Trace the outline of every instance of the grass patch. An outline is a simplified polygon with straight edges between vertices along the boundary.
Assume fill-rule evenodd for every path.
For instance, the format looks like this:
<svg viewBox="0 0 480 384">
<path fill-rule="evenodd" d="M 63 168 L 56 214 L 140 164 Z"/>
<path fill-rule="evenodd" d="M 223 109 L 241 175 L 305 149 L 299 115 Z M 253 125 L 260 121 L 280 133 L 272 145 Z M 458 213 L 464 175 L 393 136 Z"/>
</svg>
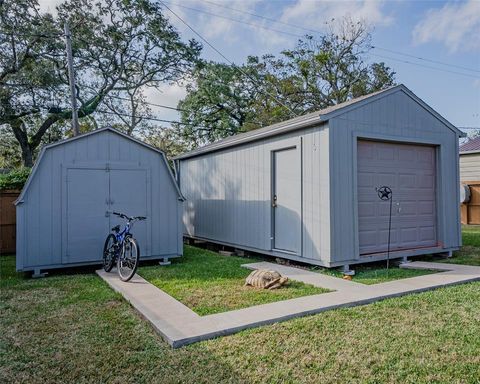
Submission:
<svg viewBox="0 0 480 384">
<path fill-rule="evenodd" d="M 480 266 L 480 247 L 470 246 L 472 245 L 466 245 L 459 250 L 454 252 L 451 258 L 445 258 L 444 256 L 432 255 L 422 256 L 421 259 L 425 261 L 429 261 L 445 263 L 458 264 L 469 265 Z"/>
<path fill-rule="evenodd" d="M 385 266 L 385 262 L 381 263 L 382 264 L 377 263 L 361 265 L 355 265 L 351 267 L 355 270 L 355 276 L 353 276 L 352 281 L 363 284 L 370 285 L 407 278 L 437 273 L 439 271 L 430 270 L 404 269 L 394 266 L 391 267 L 387 270 Z M 332 276 L 342 278 L 343 274 L 339 271 L 334 269 L 321 269 L 320 272 Z"/>
<path fill-rule="evenodd" d="M 463 225 L 462 228 L 462 237 L 463 245 L 480 247 L 480 225 Z"/>
<path fill-rule="evenodd" d="M 383 301 L 360 307 L 337 310 L 246 331 L 230 336 L 196 344 L 173 351 L 134 310 L 131 306 L 94 274 L 79 271 L 75 274 L 54 274 L 44 279 L 32 280 L 14 272 L 14 257 L 0 257 L 0 375 L 2 383 L 90 383 L 94 382 L 177 383 L 327 383 L 476 383 L 480 375 L 480 282 L 460 285 Z"/>
<path fill-rule="evenodd" d="M 420 276 L 440 272 L 433 270 L 404 269 L 397 267 L 390 268 L 388 272 L 385 267 L 385 262 L 373 263 L 362 265 L 353 266 L 356 272 L 353 281 L 369 285 L 406 278 Z M 420 258 L 412 258 L 413 261 L 417 260 L 469 265 L 480 266 L 480 226 L 470 226 L 462 226 L 462 237 L 464 246 L 459 250 L 453 253 L 452 258 L 445 258 L 444 256 L 432 255 L 421 256 Z M 340 271 L 332 269 L 311 268 L 325 274 L 337 277 L 343 276 Z"/>
<path fill-rule="evenodd" d="M 195 247 L 185 246 L 183 258 L 175 259 L 169 267 L 149 266 L 144 266 L 139 269 L 138 273 L 147 280 L 189 307 L 200 315 L 207 315 L 266 303 L 328 292 L 329 290 L 291 280 L 283 288 L 272 290 L 261 290 L 244 286 L 245 279 L 251 271 L 240 266 L 245 263 L 261 261 L 257 259 L 249 259 L 232 256 L 223 256 L 213 252 Z"/>
</svg>

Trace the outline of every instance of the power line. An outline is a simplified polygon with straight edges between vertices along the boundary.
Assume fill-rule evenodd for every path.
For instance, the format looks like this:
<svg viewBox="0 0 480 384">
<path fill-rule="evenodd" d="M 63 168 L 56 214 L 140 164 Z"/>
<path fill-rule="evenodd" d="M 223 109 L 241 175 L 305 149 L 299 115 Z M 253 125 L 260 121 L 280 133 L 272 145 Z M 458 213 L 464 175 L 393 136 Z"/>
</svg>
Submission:
<svg viewBox="0 0 480 384">
<path fill-rule="evenodd" d="M 414 55 L 400 52 L 385 48 L 377 47 L 379 46 L 373 46 L 372 44 L 371 48 L 388 52 L 396 54 L 414 58 L 416 59 L 425 61 L 438 64 L 441 65 L 448 66 L 468 71 L 476 72 L 480 73 L 480 70 L 474 69 L 447 63 L 440 61 L 429 59 L 424 58 Z"/>
<path fill-rule="evenodd" d="M 422 67 L 439 71 L 446 72 L 472 78 L 480 79 L 480 77 L 469 74 L 459 72 L 431 66 L 418 63 L 416 63 L 409 61 L 382 55 L 371 53 L 371 55 L 382 58 L 396 61 L 412 65 L 414 65 Z"/>
<path fill-rule="evenodd" d="M 295 24 L 284 22 L 283 21 L 257 14 L 242 10 L 226 6 L 225 5 L 214 2 L 213 1 L 203 0 L 203 2 L 207 3 L 226 9 L 241 13 L 262 19 L 280 24 L 307 31 L 315 33 L 321 33 L 317 30 L 311 29 L 300 26 Z"/>
<path fill-rule="evenodd" d="M 258 28 L 264 29 L 291 36 L 301 38 L 305 36 L 296 34 L 272 28 L 258 24 L 252 23 L 245 21 L 214 13 L 196 8 L 191 7 L 176 3 L 173 3 L 175 6 L 186 9 L 216 17 L 243 24 Z"/>
<path fill-rule="evenodd" d="M 185 112 L 186 110 L 178 108 L 171 106 L 144 101 L 142 99 L 141 103 L 144 104 L 146 104 L 162 108 L 173 110 L 181 112 Z M 131 101 L 130 99 L 121 97 L 119 96 L 111 95 L 107 95 L 107 97 L 127 101 Z"/>
<path fill-rule="evenodd" d="M 136 118 L 140 120 L 149 120 L 153 121 L 173 124 L 186 125 L 193 125 L 192 122 L 187 122 L 189 123 L 172 120 L 162 119 L 153 117 L 143 116 L 136 115 L 118 112 L 102 110 L 98 109 L 94 112 L 97 113 L 101 113 L 119 116 L 127 117 L 132 118 Z M 204 130 L 211 130 L 211 127 L 201 126 L 203 125 L 196 125 L 195 123 L 195 128 L 201 128 Z"/>
<path fill-rule="evenodd" d="M 212 49 L 231 65 L 238 71 L 242 74 L 250 79 L 254 84 L 258 85 L 254 79 L 231 61 L 219 50 L 212 45 L 211 43 L 192 27 L 182 18 L 176 13 L 167 6 L 163 1 L 158 1 L 166 8 L 175 16 L 195 34 L 201 39 Z M 266 91 L 264 93 L 274 98 L 277 102 L 288 110 L 294 117 L 298 116 L 292 109 L 283 103 L 274 95 Z"/>
<path fill-rule="evenodd" d="M 163 119 L 152 117 L 135 115 L 113 111 L 109 111 L 97 109 L 96 111 L 95 109 L 95 113 L 102 113 L 114 115 L 119 116 L 134 118 L 149 120 L 160 122 L 169 123 L 174 123 L 182 125 L 189 125 L 188 123 L 184 123 L 172 120 Z"/>
<path fill-rule="evenodd" d="M 245 11 L 207 0 L 202 1 L 216 6 L 222 8 L 259 18 L 284 25 L 310 32 L 321 34 L 322 32 L 318 30 L 307 28 L 294 24 L 256 14 L 251 12 Z M 474 69 L 440 61 L 429 59 L 414 55 L 377 46 L 372 45 L 371 48 L 405 56 L 415 58 L 415 59 L 429 62 L 441 65 L 448 66 L 472 72 L 480 72 L 478 69 Z M 205 13 L 222 18 L 226 18 L 225 16 L 220 15 L 176 4 L 178 6 Z M 298 37 L 304 37 L 292 33 L 270 29 L 273 31 Z M 237 19 L 228 18 L 229 20 L 241 23 L 247 23 Z M 265 29 L 269 29 L 268 27 L 258 25 L 254 26 Z"/>
</svg>

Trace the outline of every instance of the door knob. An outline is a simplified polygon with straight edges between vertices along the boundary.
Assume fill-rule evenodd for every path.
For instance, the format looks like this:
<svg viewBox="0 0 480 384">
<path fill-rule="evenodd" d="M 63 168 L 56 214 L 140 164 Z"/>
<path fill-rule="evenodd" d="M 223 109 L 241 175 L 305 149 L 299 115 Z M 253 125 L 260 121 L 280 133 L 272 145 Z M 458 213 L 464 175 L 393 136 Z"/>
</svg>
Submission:
<svg viewBox="0 0 480 384">
<path fill-rule="evenodd" d="M 274 195 L 272 201 L 272 207 L 275 208 L 277 207 L 277 195 Z"/>
</svg>

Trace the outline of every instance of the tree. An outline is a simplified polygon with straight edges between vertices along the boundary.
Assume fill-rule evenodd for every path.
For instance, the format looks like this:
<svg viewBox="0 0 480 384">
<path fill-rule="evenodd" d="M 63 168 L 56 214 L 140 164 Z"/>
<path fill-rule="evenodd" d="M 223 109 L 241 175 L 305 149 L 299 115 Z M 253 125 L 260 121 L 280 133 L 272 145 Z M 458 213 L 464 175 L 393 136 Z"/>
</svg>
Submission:
<svg viewBox="0 0 480 384">
<path fill-rule="evenodd" d="M 178 130 L 172 127 L 168 127 L 156 126 L 153 125 L 144 130 L 141 139 L 148 144 L 157 148 L 163 151 L 167 156 L 170 159 L 185 152 L 188 148 L 187 144 L 183 137 L 178 134 Z"/>
<path fill-rule="evenodd" d="M 141 87 L 130 89 L 125 92 L 113 92 L 105 98 L 103 104 L 104 110 L 99 111 L 102 115 L 100 119 L 105 125 L 114 125 L 119 129 L 123 131 L 129 135 L 133 135 L 135 131 L 144 131 L 150 127 L 149 118 L 153 117 L 152 111 L 148 104 L 144 93 Z M 112 124 L 112 119 L 119 121 Z"/>
<path fill-rule="evenodd" d="M 146 86 L 157 87 L 166 82 L 175 82 L 191 69 L 198 58 L 202 46 L 193 40 L 186 43 L 182 42 L 179 35 L 164 16 L 159 5 L 151 0 L 104 0 L 100 2 L 93 0 L 68 0 L 57 7 L 57 16 L 41 14 L 36 0 L 24 0 L 8 1 L 0 0 L 0 100 L 2 106 L 0 112 L 0 125 L 5 124 L 11 129 L 21 148 L 24 165 L 32 166 L 35 151 L 47 131 L 56 125 L 64 125 L 71 117 L 68 95 L 68 80 L 62 36 L 64 22 L 68 21 L 71 27 L 74 62 L 76 77 L 76 97 L 79 103 L 79 117 L 84 119 L 92 115 L 104 104 L 108 103 L 109 111 L 119 114 L 125 114 L 125 105 L 119 102 L 111 103 L 107 96 L 112 95 L 128 98 L 131 94 L 134 101 L 139 101 L 139 90 Z M 139 122 L 131 121 L 130 130 L 135 129 Z"/>
<path fill-rule="evenodd" d="M 249 122 L 254 121 L 254 110 L 251 102 L 259 95 L 255 82 L 250 78 L 257 78 L 255 67 L 242 66 L 240 70 L 232 65 L 212 62 L 203 62 L 198 65 L 193 73 L 194 82 L 187 85 L 187 97 L 178 104 L 181 114 L 182 125 L 176 125 L 176 129 L 182 131 L 184 139 L 192 146 L 196 146 L 217 140 L 223 137 L 239 133 Z M 247 73 L 247 77 L 242 73 Z"/>
<path fill-rule="evenodd" d="M 367 27 L 362 23 L 357 23 L 345 19 L 331 25 L 330 30 L 323 36 L 318 37 L 308 36 L 298 41 L 294 49 L 282 51 L 278 57 L 270 54 L 260 57 L 249 57 L 246 64 L 240 67 L 224 64 L 209 63 L 194 71 L 194 83 L 188 87 L 186 98 L 178 105 L 182 109 L 181 120 L 185 127 L 177 126 L 184 134 L 190 145 L 194 146 L 236 133 L 257 128 L 340 103 L 353 98 L 392 86 L 395 73 L 383 63 L 366 64 L 365 59 L 370 49 L 370 34 Z"/>
</svg>

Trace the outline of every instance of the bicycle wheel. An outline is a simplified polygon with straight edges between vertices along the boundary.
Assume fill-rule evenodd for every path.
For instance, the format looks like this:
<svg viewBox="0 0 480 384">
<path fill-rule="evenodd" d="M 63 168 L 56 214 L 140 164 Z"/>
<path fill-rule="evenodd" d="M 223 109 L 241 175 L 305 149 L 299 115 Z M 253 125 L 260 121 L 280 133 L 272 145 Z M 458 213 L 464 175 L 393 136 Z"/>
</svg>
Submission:
<svg viewBox="0 0 480 384">
<path fill-rule="evenodd" d="M 106 239 L 105 242 L 103 252 L 103 267 L 106 272 L 110 272 L 113 267 L 115 259 L 115 249 L 116 239 L 114 235 L 113 234 L 109 234 Z"/>
<path fill-rule="evenodd" d="M 134 276 L 137 269 L 139 263 L 140 253 L 139 247 L 137 241 L 133 238 L 125 238 L 123 249 L 117 261 L 117 269 L 119 276 L 122 281 L 128 281 Z"/>
</svg>

